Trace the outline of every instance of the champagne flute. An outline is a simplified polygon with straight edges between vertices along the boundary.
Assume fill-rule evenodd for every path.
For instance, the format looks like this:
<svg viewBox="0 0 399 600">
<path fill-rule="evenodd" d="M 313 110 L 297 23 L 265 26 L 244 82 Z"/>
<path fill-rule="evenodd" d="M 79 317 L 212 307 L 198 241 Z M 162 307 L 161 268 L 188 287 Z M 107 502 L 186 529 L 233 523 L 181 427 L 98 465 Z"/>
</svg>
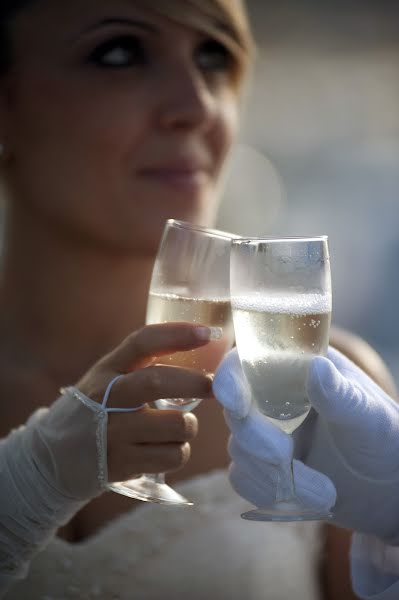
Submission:
<svg viewBox="0 0 399 600">
<path fill-rule="evenodd" d="M 258 410 L 274 424 L 290 435 L 304 421 L 310 410 L 310 404 L 305 390 L 309 364 L 314 355 L 324 355 L 328 349 L 331 314 L 331 280 L 327 236 L 310 238 L 300 237 L 233 240 L 231 255 L 231 300 L 237 348 L 243 370 L 251 391 L 252 399 Z M 242 515 L 244 519 L 263 521 L 323 520 L 331 518 L 331 513 L 306 506 L 295 496 L 292 459 L 290 464 L 282 465 L 279 470 L 276 498 L 273 505 L 249 511 Z"/>
<path fill-rule="evenodd" d="M 193 225 L 185 222 L 169 219 L 166 224 L 154 266 L 150 287 L 146 320 L 146 324 L 182 321 L 205 325 L 213 329 L 211 340 L 206 346 L 186 352 L 179 352 L 158 358 L 156 363 L 198 369 L 206 373 L 215 371 L 224 354 L 232 347 L 234 340 L 234 333 L 229 295 L 229 270 L 231 239 L 236 236 L 222 232 Z M 139 477 L 128 481 L 111 484 L 109 488 L 119 493 L 145 501 L 167 504 L 193 504 L 165 483 L 164 474 L 144 474 Z M 177 409 L 187 411 L 194 409 L 202 399 L 196 398 L 164 398 L 154 402 L 159 409 Z"/>
</svg>

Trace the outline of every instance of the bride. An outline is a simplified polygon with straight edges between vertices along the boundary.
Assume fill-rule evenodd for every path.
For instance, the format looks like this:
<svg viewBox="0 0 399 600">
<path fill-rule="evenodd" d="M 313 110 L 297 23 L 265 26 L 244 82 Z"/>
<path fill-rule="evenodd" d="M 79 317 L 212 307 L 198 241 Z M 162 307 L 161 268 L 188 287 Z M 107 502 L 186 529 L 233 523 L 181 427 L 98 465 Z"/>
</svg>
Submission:
<svg viewBox="0 0 399 600">
<path fill-rule="evenodd" d="M 151 270 L 165 220 L 170 217 L 212 226 L 217 210 L 221 171 L 238 129 L 240 96 L 251 59 L 252 41 L 242 1 L 238 0 L 10 0 L 0 7 L 0 45 L 1 49 L 0 116 L 1 169 L 7 200 L 1 283 L 0 436 L 25 421 L 38 406 L 51 404 L 60 387 L 77 381 L 90 365 L 117 345 L 127 334 L 143 326 Z M 28 578 L 14 586 L 7 597 L 33 600 L 48 598 L 156 598 L 163 597 L 220 598 L 321 599 L 328 588 L 329 598 L 351 598 L 345 560 L 348 534 L 316 525 L 250 526 L 239 519 L 243 501 L 234 495 L 226 481 L 228 435 L 220 408 L 211 400 L 203 402 L 197 411 L 200 427 L 188 466 L 170 476 L 169 481 L 197 502 L 193 510 L 162 508 L 108 493 L 87 504 L 59 533 L 58 537 L 33 561 Z M 338 345 L 352 355 L 383 384 L 385 370 L 368 346 L 358 352 L 350 336 L 345 335 Z M 338 569 L 340 573 L 339 583 L 333 578 Z"/>
</svg>

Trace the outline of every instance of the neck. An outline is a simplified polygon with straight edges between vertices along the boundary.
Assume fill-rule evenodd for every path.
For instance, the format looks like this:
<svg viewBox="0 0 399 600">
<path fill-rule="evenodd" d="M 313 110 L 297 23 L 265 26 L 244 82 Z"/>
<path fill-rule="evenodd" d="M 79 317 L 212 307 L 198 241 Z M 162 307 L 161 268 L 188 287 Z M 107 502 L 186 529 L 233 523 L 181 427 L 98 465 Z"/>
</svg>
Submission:
<svg viewBox="0 0 399 600">
<path fill-rule="evenodd" d="M 1 306 L 3 316 L 1 325 L 7 341 L 18 353 L 30 357 L 43 366 L 49 376 L 63 383 L 75 381 L 90 365 L 120 342 L 126 335 L 144 324 L 147 297 L 154 256 L 101 251 L 97 248 L 82 245 L 58 235 L 53 228 L 40 227 L 30 219 L 28 223 L 19 218 L 18 227 L 11 220 L 7 232 L 7 246 L 3 261 Z"/>
</svg>

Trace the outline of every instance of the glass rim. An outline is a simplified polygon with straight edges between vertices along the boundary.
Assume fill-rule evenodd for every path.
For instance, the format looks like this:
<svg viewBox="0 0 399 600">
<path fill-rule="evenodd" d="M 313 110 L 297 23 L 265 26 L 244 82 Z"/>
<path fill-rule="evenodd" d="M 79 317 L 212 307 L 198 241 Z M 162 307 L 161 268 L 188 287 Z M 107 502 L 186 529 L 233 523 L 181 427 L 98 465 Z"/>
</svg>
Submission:
<svg viewBox="0 0 399 600">
<path fill-rule="evenodd" d="M 176 219 L 171 218 L 166 220 L 166 225 L 172 225 L 182 229 L 205 233 L 211 236 L 230 241 L 243 239 L 238 234 L 234 234 L 220 230 L 198 225 L 192 224 L 192 223 Z"/>
<path fill-rule="evenodd" d="M 316 236 L 280 236 L 258 237 L 241 237 L 233 240 L 233 244 L 246 243 L 252 243 L 256 244 L 267 243 L 275 243 L 284 242 L 286 243 L 294 241 L 312 242 L 315 241 L 328 241 L 328 235 L 320 235 Z"/>
</svg>

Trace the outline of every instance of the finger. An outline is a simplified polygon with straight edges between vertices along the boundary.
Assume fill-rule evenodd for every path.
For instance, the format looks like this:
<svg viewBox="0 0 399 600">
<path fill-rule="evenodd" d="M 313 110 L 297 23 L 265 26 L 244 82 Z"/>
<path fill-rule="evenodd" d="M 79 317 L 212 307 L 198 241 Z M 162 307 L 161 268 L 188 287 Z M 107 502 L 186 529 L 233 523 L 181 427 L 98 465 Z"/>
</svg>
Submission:
<svg viewBox="0 0 399 600">
<path fill-rule="evenodd" d="M 133 444 L 148 443 L 154 444 L 173 443 L 182 443 L 190 441 L 197 435 L 198 429 L 198 421 L 194 414 L 175 410 L 156 410 L 146 407 L 141 411 L 134 413 L 113 414 L 108 425 L 108 446 L 114 439 L 119 443 Z"/>
<path fill-rule="evenodd" d="M 327 356 L 336 366 L 338 370 L 342 371 L 354 365 L 354 363 L 338 350 L 331 346 L 329 346 Z"/>
<path fill-rule="evenodd" d="M 188 399 L 193 398 L 204 399 L 212 396 L 212 377 L 197 370 L 163 365 L 156 365 L 134 371 L 114 383 L 107 407 L 129 408 L 136 407 L 161 399 L 183 398 Z"/>
<path fill-rule="evenodd" d="M 108 449 L 108 481 L 122 481 L 144 473 L 154 473 L 175 471 L 181 468 L 186 464 L 190 457 L 191 449 L 188 443 L 182 444 L 163 444 L 155 445 L 149 444 L 125 445 Z"/>
<path fill-rule="evenodd" d="M 276 427 L 263 415 L 252 406 L 247 417 L 243 419 L 234 419 L 228 411 L 224 413 L 226 422 L 231 432 L 239 445 L 248 453 L 260 459 L 276 465 L 289 461 L 291 459 L 293 451 L 293 441 L 291 437 Z"/>
<path fill-rule="evenodd" d="M 377 392 L 382 393 L 380 386 L 374 381 L 359 367 L 344 355 L 334 348 L 330 347 L 327 356 L 336 367 L 341 374 L 352 382 L 365 387 L 370 388 Z"/>
<path fill-rule="evenodd" d="M 277 480 L 278 466 L 267 461 L 261 460 L 248 453 L 242 449 L 233 436 L 230 436 L 228 447 L 229 456 L 233 462 L 241 472 L 246 473 L 254 480 L 263 482 L 267 486 L 275 484 Z"/>
<path fill-rule="evenodd" d="M 293 467 L 296 496 L 307 506 L 310 506 L 318 510 L 329 511 L 335 504 L 337 496 L 335 487 L 329 478 L 322 474 L 308 467 L 299 461 L 295 460 Z M 232 463 L 229 470 L 229 479 L 234 490 L 240 495 L 258 507 L 266 507 L 272 505 L 276 499 L 276 495 L 278 482 L 278 469 L 276 468 L 273 478 L 265 479 L 257 479 L 239 465 Z"/>
<path fill-rule="evenodd" d="M 307 387 L 309 399 L 312 405 L 318 413 L 328 421 L 349 428 L 354 426 L 361 428 L 368 411 L 366 394 L 360 386 L 355 384 L 340 373 L 336 367 L 329 359 L 322 357 L 316 357 L 312 361 L 310 366 Z"/>
<path fill-rule="evenodd" d="M 266 506 L 271 505 L 275 500 L 276 486 L 272 484 L 269 486 L 263 484 L 249 476 L 247 471 L 243 471 L 234 463 L 232 463 L 229 468 L 229 480 L 236 493 L 257 507 Z"/>
<path fill-rule="evenodd" d="M 219 328 L 212 328 L 181 322 L 178 323 L 165 323 L 146 326 L 131 334 L 114 350 L 101 361 L 102 365 L 109 368 L 117 373 L 125 373 L 145 365 L 154 357 L 176 352 L 190 350 L 204 345 L 219 335 Z"/>
<path fill-rule="evenodd" d="M 215 375 L 213 385 L 213 391 L 216 398 L 231 415 L 238 419 L 246 417 L 250 409 L 251 403 L 251 397 L 249 388 L 243 372 L 238 354 L 236 348 L 227 354 L 220 365 Z"/>
<path fill-rule="evenodd" d="M 300 461 L 294 459 L 293 464 L 294 480 L 296 493 L 305 505 L 309 505 L 318 509 L 329 511 L 335 505 L 337 498 L 337 494 L 336 489 L 332 481 L 325 475 L 309 467 Z"/>
<path fill-rule="evenodd" d="M 296 493 L 306 504 L 311 506 L 329 509 L 336 503 L 336 490 L 331 480 L 323 474 L 305 465 L 300 461 L 294 459 L 294 476 Z M 261 484 L 263 489 L 270 489 L 277 485 L 278 477 L 278 465 L 277 467 L 244 452 L 233 438 L 229 442 L 229 453 L 238 470 L 242 473 L 246 473 L 252 480 L 257 481 Z"/>
</svg>

